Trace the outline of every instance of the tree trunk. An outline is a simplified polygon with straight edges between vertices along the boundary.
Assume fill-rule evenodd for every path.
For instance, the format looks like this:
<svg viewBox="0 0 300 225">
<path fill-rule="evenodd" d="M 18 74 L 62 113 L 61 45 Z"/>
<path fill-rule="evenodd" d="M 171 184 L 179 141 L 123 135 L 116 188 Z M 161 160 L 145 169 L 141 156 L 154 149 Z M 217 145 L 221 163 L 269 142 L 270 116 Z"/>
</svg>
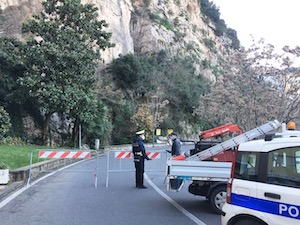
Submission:
<svg viewBox="0 0 300 225">
<path fill-rule="evenodd" d="M 74 122 L 74 127 L 72 133 L 72 142 L 74 147 L 76 147 L 78 145 L 78 141 L 79 125 L 79 121 L 77 118 Z"/>
<path fill-rule="evenodd" d="M 50 120 L 52 113 L 49 113 L 45 115 L 45 117 L 43 129 L 43 144 L 44 146 L 48 146 L 50 145 L 49 138 L 49 128 Z"/>
</svg>

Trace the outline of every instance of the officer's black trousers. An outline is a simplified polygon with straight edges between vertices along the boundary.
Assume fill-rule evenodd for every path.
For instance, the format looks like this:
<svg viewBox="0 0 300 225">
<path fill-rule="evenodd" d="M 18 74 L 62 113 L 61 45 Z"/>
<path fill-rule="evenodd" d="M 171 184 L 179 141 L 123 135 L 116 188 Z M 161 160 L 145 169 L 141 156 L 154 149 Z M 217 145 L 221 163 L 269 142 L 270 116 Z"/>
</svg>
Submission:
<svg viewBox="0 0 300 225">
<path fill-rule="evenodd" d="M 140 157 L 139 161 L 134 160 L 136 161 L 135 162 L 136 175 L 135 173 L 136 177 L 136 187 L 139 187 L 144 185 L 144 158 Z"/>
</svg>

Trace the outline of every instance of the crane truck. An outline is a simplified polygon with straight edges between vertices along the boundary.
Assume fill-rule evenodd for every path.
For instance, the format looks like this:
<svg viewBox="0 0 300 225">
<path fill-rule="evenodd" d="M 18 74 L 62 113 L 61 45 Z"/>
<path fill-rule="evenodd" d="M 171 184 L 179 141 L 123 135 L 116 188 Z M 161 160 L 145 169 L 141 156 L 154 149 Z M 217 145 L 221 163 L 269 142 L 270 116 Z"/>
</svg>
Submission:
<svg viewBox="0 0 300 225">
<path fill-rule="evenodd" d="M 242 130 L 239 128 L 237 124 L 228 123 L 208 130 L 202 131 L 199 134 L 199 141 L 195 143 L 195 148 L 189 151 L 188 155 L 193 155 L 204 150 L 222 142 L 220 139 L 223 140 L 225 135 L 226 136 L 234 136 L 242 134 Z M 234 149 L 227 149 L 226 151 L 220 152 L 222 153 L 216 155 L 212 158 L 209 160 L 218 161 L 232 161 L 234 157 Z"/>
<path fill-rule="evenodd" d="M 179 192 L 185 182 L 190 182 L 188 190 L 191 194 L 202 196 L 207 198 L 214 212 L 221 213 L 221 209 L 226 200 L 226 190 L 231 171 L 232 163 L 236 154 L 237 146 L 242 143 L 256 138 L 280 127 L 281 125 L 276 119 L 253 129 L 243 134 L 236 124 L 229 124 L 216 128 L 200 133 L 200 138 L 214 137 L 228 132 L 237 132 L 239 135 L 220 143 L 214 143 L 209 146 L 205 150 L 201 149 L 201 139 L 195 146 L 195 152 L 188 156 L 182 155 L 171 158 L 167 161 L 167 169 L 166 173 L 167 189 L 169 191 L 175 191 Z"/>
</svg>

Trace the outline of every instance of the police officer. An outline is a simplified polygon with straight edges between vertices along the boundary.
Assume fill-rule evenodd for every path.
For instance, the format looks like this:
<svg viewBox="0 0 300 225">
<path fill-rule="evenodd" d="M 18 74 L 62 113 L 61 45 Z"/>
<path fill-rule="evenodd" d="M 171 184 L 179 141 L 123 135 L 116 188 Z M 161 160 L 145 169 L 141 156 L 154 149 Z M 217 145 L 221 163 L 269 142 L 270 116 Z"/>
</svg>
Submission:
<svg viewBox="0 0 300 225">
<path fill-rule="evenodd" d="M 145 134 L 144 136 L 145 131 L 143 130 L 140 131 L 136 132 L 136 136 L 134 138 L 132 146 L 132 150 L 134 157 L 134 161 L 136 172 L 135 177 L 136 175 L 136 188 L 143 189 L 148 187 L 144 186 L 144 163 L 145 159 L 148 160 L 152 160 L 147 156 L 144 144 Z"/>
</svg>

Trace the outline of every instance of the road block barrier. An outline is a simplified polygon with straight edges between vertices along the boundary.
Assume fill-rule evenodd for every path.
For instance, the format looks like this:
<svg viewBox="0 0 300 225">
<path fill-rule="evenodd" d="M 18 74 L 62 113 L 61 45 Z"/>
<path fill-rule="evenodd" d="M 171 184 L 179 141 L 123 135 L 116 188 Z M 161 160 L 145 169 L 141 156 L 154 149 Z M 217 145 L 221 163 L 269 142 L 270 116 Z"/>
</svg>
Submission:
<svg viewBox="0 0 300 225">
<path fill-rule="evenodd" d="M 122 158 L 133 158 L 133 154 L 130 152 L 122 151 L 118 151 L 116 152 L 115 153 L 115 158 L 121 159 Z M 160 158 L 161 154 L 161 153 L 157 151 L 155 152 L 146 152 L 147 156 L 152 159 L 156 159 Z"/>
<path fill-rule="evenodd" d="M 85 151 L 79 150 L 52 150 L 54 149 L 48 150 L 41 150 L 37 149 L 39 150 L 34 150 L 31 152 L 30 161 L 29 173 L 27 182 L 27 186 L 29 186 L 30 185 L 32 172 L 41 173 L 50 172 L 54 172 L 62 169 L 46 170 L 32 170 L 32 168 L 33 154 L 37 152 L 38 159 L 79 159 L 83 160 L 86 159 L 86 160 L 91 158 L 92 157 L 92 153 L 94 153 L 96 160 L 95 170 L 68 170 L 64 169 L 64 171 L 83 172 L 94 172 L 95 182 L 94 184 L 96 188 L 98 185 L 97 172 L 98 174 L 98 152 L 94 150 L 83 150 Z"/>
<path fill-rule="evenodd" d="M 107 170 L 106 183 L 106 187 L 108 187 L 109 183 L 109 175 L 110 173 L 121 172 L 134 172 L 135 170 L 133 158 L 133 153 L 129 150 L 111 150 L 107 152 Z M 166 170 L 167 152 L 164 150 L 155 150 L 151 151 L 147 151 L 146 153 L 148 157 L 152 159 L 152 160 L 145 163 L 145 171 L 148 172 L 152 172 L 156 171 L 158 172 L 162 172 Z"/>
<path fill-rule="evenodd" d="M 40 152 L 39 150 L 39 158 L 54 158 L 58 159 L 59 158 L 73 158 L 84 159 L 91 158 L 91 152 L 89 151 L 51 151 L 45 151 L 41 150 Z"/>
</svg>

